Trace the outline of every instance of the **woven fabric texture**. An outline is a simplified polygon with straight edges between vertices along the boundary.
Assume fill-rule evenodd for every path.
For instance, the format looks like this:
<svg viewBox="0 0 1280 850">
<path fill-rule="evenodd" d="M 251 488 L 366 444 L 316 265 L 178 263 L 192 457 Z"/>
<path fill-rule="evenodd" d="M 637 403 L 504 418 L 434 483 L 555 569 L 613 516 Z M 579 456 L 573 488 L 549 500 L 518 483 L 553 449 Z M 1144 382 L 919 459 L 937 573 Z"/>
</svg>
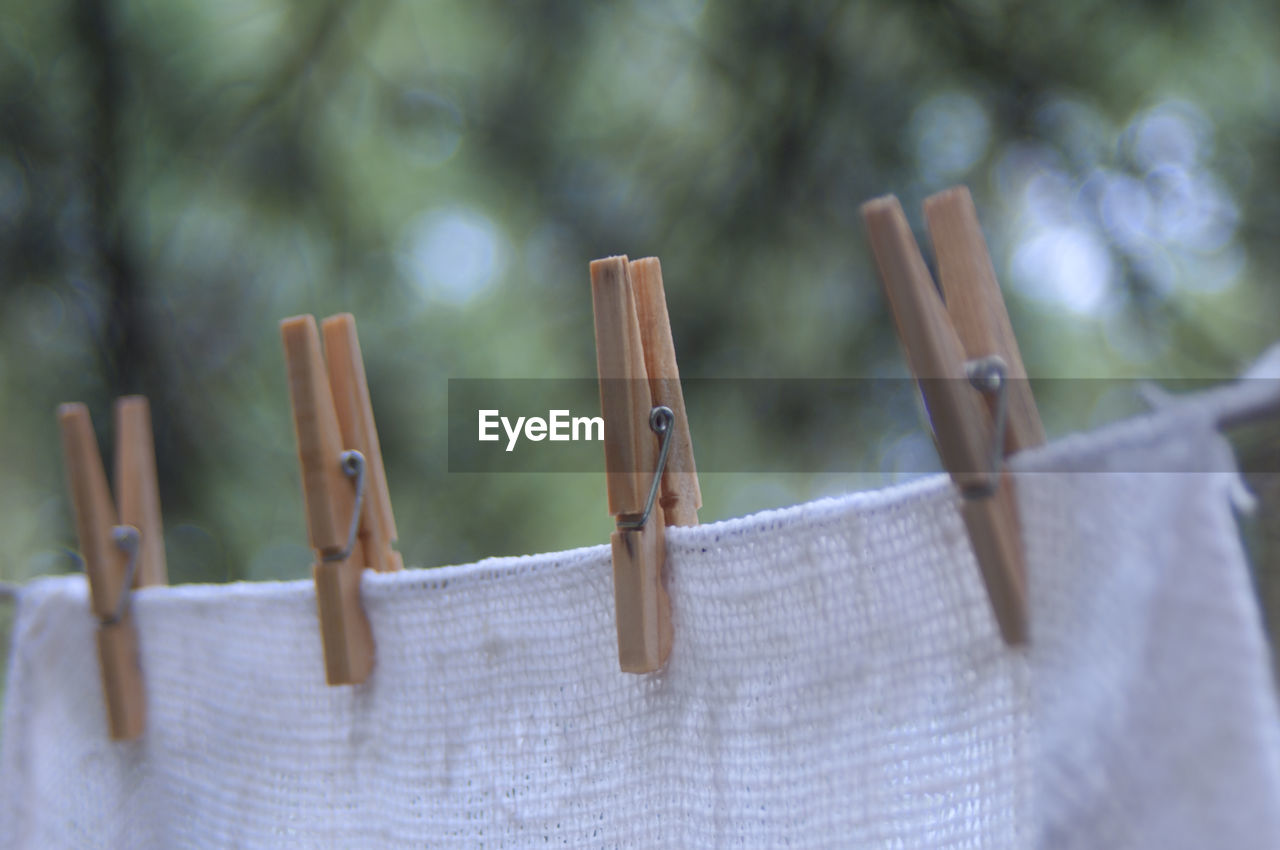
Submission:
<svg viewBox="0 0 1280 850">
<path fill-rule="evenodd" d="M 1166 412 L 1020 457 L 1019 495 L 1030 570 L 1031 644 L 1012 650 L 999 640 L 949 481 L 941 478 L 668 533 L 668 578 L 675 628 L 674 653 L 662 673 L 639 677 L 618 672 L 608 547 L 364 577 L 363 595 L 378 646 L 377 668 L 364 686 L 325 687 L 312 586 L 307 582 L 159 588 L 139 592 L 135 604 L 150 708 L 147 732 L 137 743 L 108 741 L 83 577 L 44 579 L 23 589 L 15 628 L 0 761 L 0 846 L 9 848 L 366 847 L 467 847 L 1268 848 L 1280 847 L 1280 734 L 1267 650 L 1228 498 L 1231 476 L 1220 469 L 1222 445 L 1203 414 Z"/>
</svg>

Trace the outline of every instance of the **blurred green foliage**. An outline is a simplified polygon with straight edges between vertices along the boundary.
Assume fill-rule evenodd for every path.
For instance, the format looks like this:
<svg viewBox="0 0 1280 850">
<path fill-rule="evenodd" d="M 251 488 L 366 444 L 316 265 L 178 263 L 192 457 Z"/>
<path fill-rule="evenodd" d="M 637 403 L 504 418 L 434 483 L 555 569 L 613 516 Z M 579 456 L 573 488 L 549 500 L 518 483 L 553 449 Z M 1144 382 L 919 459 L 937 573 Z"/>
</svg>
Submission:
<svg viewBox="0 0 1280 850">
<path fill-rule="evenodd" d="M 1005 0 L 780 3 L 736 0 L 586 3 L 223 0 L 58 0 L 4 4 L 0 36 L 0 441 L 9 449 L 0 496 L 0 579 L 17 580 L 76 568 L 53 409 L 67 399 L 89 403 L 104 447 L 111 446 L 111 399 L 138 392 L 152 399 L 171 581 L 303 578 L 310 570 L 277 320 L 296 313 L 356 313 L 406 562 L 417 567 L 604 542 L 610 529 L 601 474 L 449 475 L 446 467 L 445 384 L 449 377 L 592 377 L 595 366 L 587 261 L 613 253 L 661 256 L 682 374 L 701 377 L 834 377 L 906 375 L 862 233 L 860 202 L 893 191 L 916 221 L 925 195 L 962 181 L 972 188 L 1033 377 L 1228 377 L 1276 335 L 1280 257 L 1278 10 L 1269 2 L 1022 3 Z M 870 413 L 820 449 L 863 456 L 868 475 L 705 475 L 707 521 L 894 479 L 890 457 L 905 440 L 930 449 L 912 410 L 887 427 Z M 763 453 L 804 428 L 784 415 L 744 418 L 693 438 Z M 1097 409 L 1052 395 L 1039 399 L 1051 436 L 1123 414 L 1106 399 Z"/>
</svg>

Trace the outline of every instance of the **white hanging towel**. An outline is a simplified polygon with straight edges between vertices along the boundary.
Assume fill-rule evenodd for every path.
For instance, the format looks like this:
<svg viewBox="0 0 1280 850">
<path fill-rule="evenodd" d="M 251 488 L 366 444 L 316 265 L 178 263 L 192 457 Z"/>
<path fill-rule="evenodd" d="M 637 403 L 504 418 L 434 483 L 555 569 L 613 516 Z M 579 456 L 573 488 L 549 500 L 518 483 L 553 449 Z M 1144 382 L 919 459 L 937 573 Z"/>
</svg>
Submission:
<svg viewBox="0 0 1280 850">
<path fill-rule="evenodd" d="M 0 845 L 11 848 L 404 847 L 1182 848 L 1280 848 L 1280 728 L 1265 642 L 1230 504 L 1230 456 L 1203 410 L 1176 407 L 1021 457 L 1019 493 L 1030 574 L 1030 645 L 1011 650 L 997 634 L 950 483 L 943 478 L 667 533 L 675 647 L 664 672 L 641 677 L 618 672 L 608 547 L 364 577 L 363 597 L 377 640 L 377 668 L 361 687 L 325 686 L 312 584 L 308 582 L 153 588 L 138 593 L 135 604 L 148 699 L 147 732 L 136 743 L 108 741 L 84 579 L 74 576 L 37 581 L 22 590 L 15 629 L 0 760 Z"/>
</svg>

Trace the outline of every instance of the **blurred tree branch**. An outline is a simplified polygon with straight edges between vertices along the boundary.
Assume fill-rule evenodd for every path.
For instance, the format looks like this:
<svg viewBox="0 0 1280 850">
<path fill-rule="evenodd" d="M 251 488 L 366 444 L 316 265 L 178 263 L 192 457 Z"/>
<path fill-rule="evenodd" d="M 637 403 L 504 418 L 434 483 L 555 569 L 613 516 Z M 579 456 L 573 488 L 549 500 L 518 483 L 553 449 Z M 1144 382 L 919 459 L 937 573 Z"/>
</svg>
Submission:
<svg viewBox="0 0 1280 850">
<path fill-rule="evenodd" d="M 120 150 L 124 135 L 121 124 L 127 85 L 126 52 L 121 44 L 118 17 L 113 0 L 75 0 L 74 31 L 85 58 L 84 69 L 89 97 L 81 157 L 90 191 L 89 237 L 96 255 L 91 274 L 101 275 L 107 302 L 105 319 L 101 323 L 101 358 L 108 395 L 116 396 L 143 391 L 147 386 L 147 364 L 157 361 L 149 326 L 142 314 L 143 269 L 134 252 L 129 230 L 131 218 L 122 201 L 121 187 L 123 180 Z"/>
<path fill-rule="evenodd" d="M 353 9 L 359 4 L 359 0 L 331 0 L 316 13 L 309 28 L 299 28 L 300 35 L 275 69 L 265 78 L 256 94 L 238 113 L 230 118 L 228 138 L 236 137 L 267 112 L 276 107 L 294 91 L 307 74 L 318 66 L 332 47 Z M 308 4 L 294 6 L 293 14 L 300 15 L 299 10 Z"/>
</svg>

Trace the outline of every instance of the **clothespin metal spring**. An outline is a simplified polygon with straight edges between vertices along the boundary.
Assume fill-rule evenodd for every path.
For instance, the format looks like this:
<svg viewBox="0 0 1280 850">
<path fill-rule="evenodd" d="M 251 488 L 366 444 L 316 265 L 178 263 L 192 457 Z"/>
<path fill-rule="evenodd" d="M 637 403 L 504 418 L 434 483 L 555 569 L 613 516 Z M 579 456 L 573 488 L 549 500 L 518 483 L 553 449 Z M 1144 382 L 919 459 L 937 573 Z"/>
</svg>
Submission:
<svg viewBox="0 0 1280 850">
<path fill-rule="evenodd" d="M 621 530 L 631 530 L 642 529 L 647 523 L 656 502 L 671 445 L 671 439 L 674 428 L 675 415 L 671 408 L 664 405 L 656 405 L 650 410 L 649 428 L 660 437 L 660 449 L 653 479 L 647 497 L 643 512 L 636 519 L 624 519 L 620 516 L 617 520 L 616 527 Z"/>
<path fill-rule="evenodd" d="M 101 626 L 109 626 L 121 622 L 127 613 L 131 599 L 133 585 L 141 547 L 141 534 L 136 527 L 129 525 L 116 525 L 111 528 L 110 534 L 113 543 L 128 556 L 124 579 L 114 611 L 100 618 L 99 622 Z"/>
<path fill-rule="evenodd" d="M 346 544 L 342 550 L 321 555 L 320 560 L 324 562 L 339 562 L 347 560 L 354 550 L 357 540 L 365 491 L 366 475 L 366 463 L 363 454 L 356 450 L 346 450 L 340 454 L 340 466 L 345 476 L 355 479 L 355 493 L 351 519 Z"/>
<path fill-rule="evenodd" d="M 965 366 L 966 376 L 972 386 L 981 393 L 996 396 L 996 405 L 989 475 L 985 483 L 968 486 L 962 489 L 962 497 L 972 500 L 992 498 L 997 490 L 1003 461 L 1003 449 L 1007 424 L 1008 392 L 1007 374 L 1008 368 L 1003 359 L 996 354 L 987 357 L 966 361 Z"/>
</svg>

